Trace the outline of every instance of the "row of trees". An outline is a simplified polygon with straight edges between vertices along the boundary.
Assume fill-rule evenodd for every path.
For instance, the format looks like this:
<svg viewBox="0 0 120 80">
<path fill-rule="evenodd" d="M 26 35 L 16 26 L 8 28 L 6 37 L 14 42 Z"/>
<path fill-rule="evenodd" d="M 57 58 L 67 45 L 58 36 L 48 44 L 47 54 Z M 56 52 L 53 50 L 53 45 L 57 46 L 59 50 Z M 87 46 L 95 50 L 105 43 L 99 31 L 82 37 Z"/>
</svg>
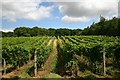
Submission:
<svg viewBox="0 0 120 80">
<path fill-rule="evenodd" d="M 23 36 L 28 37 L 32 36 L 30 37 L 37 36 L 59 36 L 57 35 L 62 36 L 66 36 L 64 35 L 68 36 L 68 35 L 70 36 L 79 35 L 77 36 L 82 35 L 101 35 L 116 36 L 120 36 L 120 26 L 119 28 L 120 24 L 120 18 L 118 18 L 114 17 L 114 18 L 110 20 L 106 20 L 105 18 L 101 16 L 100 19 L 101 20 L 97 23 L 93 23 L 89 28 L 89 26 L 83 30 L 79 29 L 72 29 L 74 30 L 65 28 L 55 29 L 51 28 L 47 29 L 43 28 L 36 27 L 38 26 L 32 28 L 24 27 L 20 27 L 15 29 L 14 32 L 6 32 L 8 33 L 2 32 L 2 37 L 11 37 L 13 36 L 16 37 L 14 36 L 18 37 Z"/>
<path fill-rule="evenodd" d="M 86 35 L 102 35 L 115 36 L 120 36 L 120 18 L 118 18 L 114 17 L 113 19 L 109 20 L 107 20 L 103 17 L 101 17 L 99 22 L 97 23 L 93 23 L 89 28 L 89 26 L 83 30 L 81 34 Z"/>
<path fill-rule="evenodd" d="M 2 37 L 9 37 L 13 36 L 16 37 L 14 36 L 18 37 L 23 36 L 27 37 L 40 36 L 62 36 L 60 35 L 64 36 L 67 35 L 65 36 L 71 35 L 69 36 L 76 35 L 80 35 L 82 30 L 80 29 L 75 29 L 73 30 L 64 28 L 63 30 L 63 28 L 57 29 L 50 28 L 48 29 L 36 27 L 31 28 L 25 27 L 21 27 L 17 28 L 13 31 L 15 32 L 7 32 L 9 33 L 2 32 Z"/>
</svg>

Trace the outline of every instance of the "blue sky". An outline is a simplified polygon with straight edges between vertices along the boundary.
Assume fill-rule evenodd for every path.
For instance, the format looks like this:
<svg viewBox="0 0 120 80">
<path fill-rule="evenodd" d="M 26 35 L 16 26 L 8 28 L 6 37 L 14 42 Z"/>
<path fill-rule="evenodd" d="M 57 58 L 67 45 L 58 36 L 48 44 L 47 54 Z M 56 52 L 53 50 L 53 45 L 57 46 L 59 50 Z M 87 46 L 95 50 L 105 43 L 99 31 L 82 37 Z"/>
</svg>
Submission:
<svg viewBox="0 0 120 80">
<path fill-rule="evenodd" d="M 31 28 L 36 26 L 44 28 L 56 28 L 54 29 L 61 28 L 65 28 L 76 29 L 78 28 L 83 29 L 90 25 L 94 22 L 97 22 L 101 14 L 107 18 L 111 18 L 112 16 L 117 15 L 115 11 L 111 11 L 115 9 L 113 8 L 109 10 L 108 9 L 102 10 L 101 10 L 100 14 L 96 13 L 98 12 L 96 11 L 100 9 L 95 10 L 93 9 L 89 9 L 94 13 L 88 12 L 83 13 L 83 12 L 88 10 L 88 7 L 84 7 L 82 11 L 82 8 L 78 5 L 82 4 L 86 4 L 84 3 L 79 3 L 81 4 L 73 3 L 74 4 L 70 3 L 71 4 L 65 3 L 61 3 L 45 2 L 33 3 L 35 2 L 28 4 L 30 3 L 25 3 L 25 5 L 27 4 L 27 6 L 20 6 L 22 4 L 18 3 L 12 3 L 8 5 L 8 7 L 11 6 L 9 9 L 4 6 L 3 5 L 3 9 L 7 9 L 8 10 L 3 10 L 2 23 L 2 30 L 8 32 L 6 31 L 11 31 L 15 29 L 17 27 L 29 27 Z M 110 12 L 115 12 L 110 14 L 101 11 L 103 11 L 107 10 Z M 103 6 L 103 8 L 107 8 L 106 6 Z M 95 6 L 98 6 L 96 5 L 92 4 Z M 115 4 L 116 3 L 112 4 L 115 5 Z M 26 14 L 27 12 L 28 14 L 28 15 Z M 34 6 L 29 6 L 32 5 Z M 6 4 L 8 4 L 7 2 Z M 16 9 L 15 7 L 16 5 Z M 111 7 L 107 7 L 109 8 Z"/>
</svg>

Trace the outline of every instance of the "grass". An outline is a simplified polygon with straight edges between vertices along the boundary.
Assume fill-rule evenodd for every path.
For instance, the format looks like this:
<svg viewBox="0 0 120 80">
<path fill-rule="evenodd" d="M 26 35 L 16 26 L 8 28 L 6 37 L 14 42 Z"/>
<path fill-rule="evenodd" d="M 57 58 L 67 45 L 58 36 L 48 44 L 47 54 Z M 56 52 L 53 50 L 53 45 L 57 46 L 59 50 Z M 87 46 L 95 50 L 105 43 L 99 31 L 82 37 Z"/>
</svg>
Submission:
<svg viewBox="0 0 120 80">
<path fill-rule="evenodd" d="M 50 74 L 44 76 L 41 78 L 46 78 L 45 80 L 47 80 L 47 78 L 59 78 L 63 78 L 59 75 L 54 73 L 50 73 Z"/>
<path fill-rule="evenodd" d="M 55 73 L 57 68 L 56 67 L 56 66 L 58 62 L 57 50 L 55 50 L 54 54 L 54 58 L 51 65 L 51 72 Z"/>
<path fill-rule="evenodd" d="M 29 74 L 24 71 L 22 72 L 19 74 L 18 73 L 18 77 L 23 78 L 31 78 Z"/>
</svg>

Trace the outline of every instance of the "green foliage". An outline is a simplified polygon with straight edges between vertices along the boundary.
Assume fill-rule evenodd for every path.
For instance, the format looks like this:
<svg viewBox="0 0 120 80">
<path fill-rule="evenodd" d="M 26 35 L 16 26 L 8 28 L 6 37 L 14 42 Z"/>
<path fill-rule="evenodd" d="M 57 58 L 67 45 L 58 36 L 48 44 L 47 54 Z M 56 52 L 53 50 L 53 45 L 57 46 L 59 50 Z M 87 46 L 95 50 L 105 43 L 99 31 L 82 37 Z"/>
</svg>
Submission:
<svg viewBox="0 0 120 80">
<path fill-rule="evenodd" d="M 79 70 L 83 72 L 86 70 L 96 74 L 103 74 L 103 65 L 102 67 L 103 61 L 103 52 L 105 52 L 106 60 L 107 74 L 113 75 L 119 71 L 120 67 L 119 64 L 120 66 L 120 38 L 118 37 L 99 36 L 68 36 L 62 37 L 64 36 L 60 36 L 59 38 L 58 36 L 58 44 L 57 49 L 58 47 L 58 52 L 61 54 L 61 60 L 58 59 L 60 56 L 59 57 L 56 49 L 55 53 L 55 57 L 52 64 L 52 70 L 53 72 L 57 72 L 58 70 L 56 69 L 59 69 L 61 70 L 62 74 L 63 75 L 70 75 L 70 76 L 77 73 L 78 69 Z M 55 40 L 52 40 L 52 42 L 50 46 L 46 46 L 46 45 L 51 37 L 47 37 L 43 36 L 44 37 L 25 37 L 7 38 L 3 38 L 2 49 L 2 56 L 6 61 L 7 65 L 11 65 L 16 68 L 18 65 L 20 66 L 29 61 L 29 59 L 33 60 L 35 51 L 37 51 L 37 64 L 38 68 L 41 68 L 44 64 L 44 63 L 47 59 L 53 47 L 53 41 Z M 28 73 L 32 75 L 33 73 L 34 68 L 32 65 L 27 71 Z M 60 39 L 63 39 L 64 43 L 63 45 Z M 56 37 L 51 38 L 53 39 Z M 111 63 L 108 63 L 109 62 Z M 62 64 L 62 67 L 61 66 Z M 63 68 L 61 69 L 60 68 Z"/>
<path fill-rule="evenodd" d="M 42 66 L 48 57 L 50 52 L 51 52 L 52 48 L 52 45 L 49 46 L 49 47 L 45 45 L 47 44 L 49 39 L 51 38 L 49 37 L 29 37 L 31 38 L 27 37 L 17 37 L 15 38 L 3 38 L 2 51 L 2 59 L 3 57 L 6 61 L 6 64 L 9 65 L 9 64 L 13 66 L 11 67 L 17 68 L 17 66 L 21 66 L 29 61 L 34 59 L 34 55 L 36 50 L 37 52 L 37 62 L 38 68 L 41 67 L 42 67 Z M 53 41 L 52 42 L 53 44 Z"/>
<path fill-rule="evenodd" d="M 119 26 L 120 18 L 112 17 L 114 18 L 110 20 L 106 20 L 104 17 L 100 17 L 100 22 L 93 24 L 91 26 L 84 29 L 81 34 L 84 35 L 101 35 L 114 36 L 120 36 L 120 30 Z"/>
<path fill-rule="evenodd" d="M 113 60 L 110 64 L 112 65 L 107 65 L 107 64 L 106 62 L 106 67 L 112 66 L 114 68 L 119 69 L 119 63 L 120 59 L 118 58 L 120 58 L 119 54 L 120 48 L 120 41 L 119 37 L 114 37 L 98 36 L 65 36 L 65 44 L 63 45 L 59 43 L 61 45 L 60 48 L 60 52 L 62 56 L 62 62 L 64 66 L 64 74 L 72 75 L 72 71 L 76 70 L 75 69 L 74 67 L 74 70 L 71 70 L 74 65 L 74 63 L 78 64 L 75 66 L 79 67 L 79 70 L 83 71 L 87 69 L 96 74 L 98 74 L 102 75 L 103 73 L 103 53 L 105 48 L 106 58 L 112 58 Z M 66 70 L 67 72 L 67 73 L 65 72 Z M 69 73 L 71 74 L 68 74 Z"/>
<path fill-rule="evenodd" d="M 28 58 L 28 54 L 27 56 L 28 52 L 29 51 L 27 51 L 23 48 L 17 47 L 19 46 L 15 46 L 10 49 L 4 48 L 2 50 L 2 55 L 5 60 L 6 60 L 7 64 L 10 64 L 14 66 L 15 67 L 19 65 L 21 65 L 25 63 L 26 63 L 26 62 Z M 6 47 L 7 47 L 7 46 L 6 45 Z"/>
<path fill-rule="evenodd" d="M 42 28 L 36 27 L 31 28 L 25 27 L 20 27 L 15 29 L 14 28 L 14 32 L 2 32 L 2 37 L 16 37 L 14 36 L 19 37 L 24 37 L 22 36 L 26 37 L 41 36 L 67 36 L 72 35 L 70 36 L 75 35 L 80 35 L 82 30 L 80 29 L 75 29 L 73 30 L 64 28 L 56 29 L 49 28 L 49 29 Z"/>
<path fill-rule="evenodd" d="M 57 50 L 55 50 L 54 57 L 54 58 L 51 64 L 52 65 L 51 70 L 51 72 L 56 73 L 58 68 L 57 69 L 58 59 Z"/>
</svg>

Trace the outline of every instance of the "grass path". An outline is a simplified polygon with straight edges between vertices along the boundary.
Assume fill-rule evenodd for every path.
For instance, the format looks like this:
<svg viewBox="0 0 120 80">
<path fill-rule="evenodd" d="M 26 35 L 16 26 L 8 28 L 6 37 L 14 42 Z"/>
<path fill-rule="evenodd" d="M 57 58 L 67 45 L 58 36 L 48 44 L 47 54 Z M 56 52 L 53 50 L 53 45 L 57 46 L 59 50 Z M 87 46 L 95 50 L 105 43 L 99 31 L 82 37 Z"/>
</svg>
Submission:
<svg viewBox="0 0 120 80">
<path fill-rule="evenodd" d="M 51 66 L 51 64 L 53 60 L 55 55 L 54 54 L 57 47 L 57 39 L 55 39 L 53 44 L 53 48 L 50 54 L 50 55 L 46 61 L 44 65 L 44 70 L 42 71 L 38 71 L 38 76 L 35 77 L 40 77 L 45 75 L 50 74 Z"/>
<path fill-rule="evenodd" d="M 49 46 L 52 42 L 52 38 L 48 41 L 47 46 Z"/>
</svg>

